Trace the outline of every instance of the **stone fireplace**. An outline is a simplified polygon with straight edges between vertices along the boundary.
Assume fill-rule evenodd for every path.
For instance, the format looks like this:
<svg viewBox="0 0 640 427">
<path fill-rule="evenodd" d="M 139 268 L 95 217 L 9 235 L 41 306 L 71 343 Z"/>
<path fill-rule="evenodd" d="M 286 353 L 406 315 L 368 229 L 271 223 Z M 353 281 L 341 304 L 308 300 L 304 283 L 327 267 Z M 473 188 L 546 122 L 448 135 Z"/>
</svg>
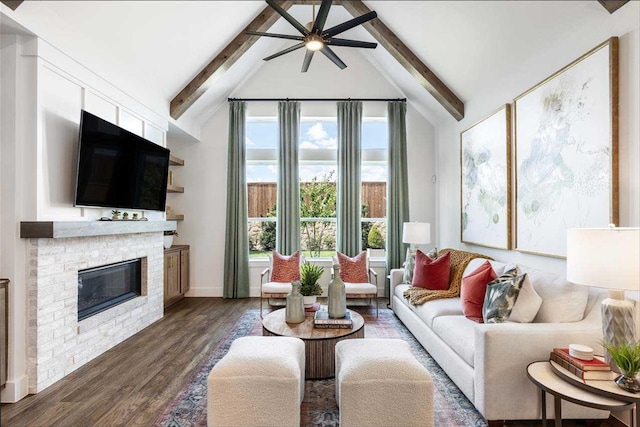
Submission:
<svg viewBox="0 0 640 427">
<path fill-rule="evenodd" d="M 175 222 L 149 222 L 132 229 L 130 224 L 83 223 L 48 223 L 63 224 L 63 228 L 49 232 L 30 232 L 22 222 L 21 237 L 29 237 L 28 326 L 28 361 L 29 393 L 37 393 L 151 324 L 163 316 L 163 229 L 175 229 Z M 96 302 L 88 316 L 78 311 L 88 301 Z M 110 306 L 104 304 L 110 295 L 116 298 L 118 304 Z M 93 281 L 96 289 L 84 295 L 82 291 Z M 108 271 L 106 267 L 116 267 L 100 280 L 100 272 Z M 132 281 L 139 281 L 139 289 L 129 289 Z M 81 224 L 81 229 L 75 229 L 70 224 Z M 34 238 L 44 234 L 45 238 Z M 134 268 L 123 268 L 130 265 Z"/>
</svg>

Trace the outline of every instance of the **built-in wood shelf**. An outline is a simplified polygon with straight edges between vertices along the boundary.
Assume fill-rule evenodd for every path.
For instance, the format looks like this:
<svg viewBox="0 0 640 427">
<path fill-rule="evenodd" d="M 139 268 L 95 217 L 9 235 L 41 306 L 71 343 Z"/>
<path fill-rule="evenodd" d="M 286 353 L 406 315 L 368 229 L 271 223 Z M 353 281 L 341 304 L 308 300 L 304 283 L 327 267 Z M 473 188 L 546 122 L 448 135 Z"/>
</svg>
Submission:
<svg viewBox="0 0 640 427">
<path fill-rule="evenodd" d="M 169 165 L 172 166 L 184 166 L 184 160 L 172 155 L 170 155 L 169 161 Z"/>
<path fill-rule="evenodd" d="M 170 215 L 166 215 L 166 219 L 168 220 L 175 221 L 180 221 L 184 220 L 184 215 L 182 214 L 172 214 Z"/>
<path fill-rule="evenodd" d="M 65 238 L 99 236 L 140 233 L 158 232 L 176 230 L 176 221 L 24 221 L 20 223 L 20 238 Z"/>
<path fill-rule="evenodd" d="M 179 186 L 175 185 L 167 185 L 167 193 L 184 193 L 184 187 Z"/>
</svg>

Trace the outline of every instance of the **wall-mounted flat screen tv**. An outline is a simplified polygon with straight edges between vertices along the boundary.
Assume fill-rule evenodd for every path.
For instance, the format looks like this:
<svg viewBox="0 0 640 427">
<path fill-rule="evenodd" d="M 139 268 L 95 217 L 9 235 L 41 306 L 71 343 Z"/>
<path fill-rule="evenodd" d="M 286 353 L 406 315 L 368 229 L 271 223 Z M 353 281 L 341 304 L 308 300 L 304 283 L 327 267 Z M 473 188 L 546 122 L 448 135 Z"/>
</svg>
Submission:
<svg viewBox="0 0 640 427">
<path fill-rule="evenodd" d="M 75 206 L 149 210 L 164 211 L 166 200 L 166 192 L 169 161 L 169 150 L 83 110 L 82 110 L 80 129 L 75 202 Z"/>
</svg>

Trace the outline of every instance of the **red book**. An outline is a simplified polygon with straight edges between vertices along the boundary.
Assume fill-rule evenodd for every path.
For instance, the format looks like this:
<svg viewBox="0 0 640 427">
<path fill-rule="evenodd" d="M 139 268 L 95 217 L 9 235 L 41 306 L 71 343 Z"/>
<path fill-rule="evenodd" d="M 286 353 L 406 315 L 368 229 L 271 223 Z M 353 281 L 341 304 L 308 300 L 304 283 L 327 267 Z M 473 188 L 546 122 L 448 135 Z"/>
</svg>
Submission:
<svg viewBox="0 0 640 427">
<path fill-rule="evenodd" d="M 596 357 L 589 361 L 581 359 L 576 358 L 570 355 L 568 348 L 554 348 L 552 352 L 568 362 L 572 365 L 583 371 L 610 371 L 611 369 L 608 363 L 601 360 Z"/>
<path fill-rule="evenodd" d="M 557 354 L 552 352 L 550 355 L 550 362 L 554 362 L 574 375 L 580 378 L 584 381 L 591 380 L 614 380 L 617 378 L 618 374 L 612 371 L 584 371 L 576 367 L 567 361 Z"/>
</svg>

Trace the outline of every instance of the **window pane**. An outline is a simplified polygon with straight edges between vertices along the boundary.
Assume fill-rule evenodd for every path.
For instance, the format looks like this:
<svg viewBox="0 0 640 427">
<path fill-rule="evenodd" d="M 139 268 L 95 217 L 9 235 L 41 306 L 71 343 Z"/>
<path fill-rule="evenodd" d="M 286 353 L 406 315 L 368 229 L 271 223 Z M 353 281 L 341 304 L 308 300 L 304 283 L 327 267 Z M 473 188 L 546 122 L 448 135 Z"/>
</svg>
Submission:
<svg viewBox="0 0 640 427">
<path fill-rule="evenodd" d="M 324 149 L 337 150 L 337 123 L 335 119 L 325 119 L 301 118 L 300 136 L 300 149 Z"/>
<path fill-rule="evenodd" d="M 328 258 L 335 255 L 336 245 L 336 225 L 335 220 L 301 220 L 301 248 L 306 257 L 321 258 Z"/>
<path fill-rule="evenodd" d="M 248 234 L 250 257 L 267 257 L 269 252 L 275 248 L 276 225 L 275 215 L 277 184 L 277 118 L 248 118 L 246 127 L 247 161 L 246 169 L 248 220 Z M 269 218 L 264 220 L 259 218 Z"/>
<path fill-rule="evenodd" d="M 362 126 L 362 150 L 373 149 L 387 149 L 387 125 L 386 118 L 364 118 Z"/>
<path fill-rule="evenodd" d="M 386 246 L 386 221 L 372 221 L 363 219 L 361 224 L 362 236 L 362 250 L 370 249 L 384 249 Z"/>
</svg>

